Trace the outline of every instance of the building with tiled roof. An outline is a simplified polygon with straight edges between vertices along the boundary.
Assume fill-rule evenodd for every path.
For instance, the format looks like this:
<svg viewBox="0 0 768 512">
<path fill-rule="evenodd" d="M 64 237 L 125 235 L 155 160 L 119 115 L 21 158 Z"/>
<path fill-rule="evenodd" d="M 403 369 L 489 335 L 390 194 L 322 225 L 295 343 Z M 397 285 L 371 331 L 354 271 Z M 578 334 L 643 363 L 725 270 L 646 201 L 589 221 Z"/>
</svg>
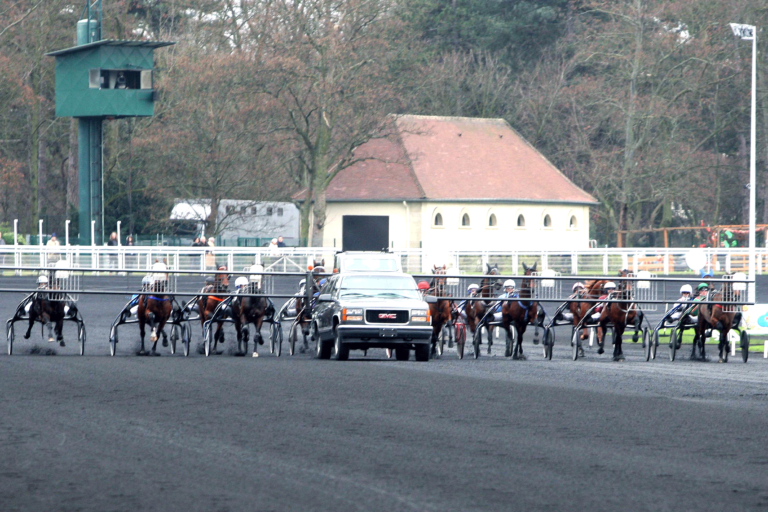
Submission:
<svg viewBox="0 0 768 512">
<path fill-rule="evenodd" d="M 585 248 L 589 246 L 589 207 L 597 204 L 596 199 L 575 185 L 504 120 L 404 115 L 396 118 L 396 137 L 369 141 L 357 150 L 356 157 L 369 157 L 341 171 L 327 188 L 327 215 L 322 246 L 346 249 L 419 248 L 434 250 L 465 248 L 475 250 L 549 249 L 562 250 Z"/>
</svg>

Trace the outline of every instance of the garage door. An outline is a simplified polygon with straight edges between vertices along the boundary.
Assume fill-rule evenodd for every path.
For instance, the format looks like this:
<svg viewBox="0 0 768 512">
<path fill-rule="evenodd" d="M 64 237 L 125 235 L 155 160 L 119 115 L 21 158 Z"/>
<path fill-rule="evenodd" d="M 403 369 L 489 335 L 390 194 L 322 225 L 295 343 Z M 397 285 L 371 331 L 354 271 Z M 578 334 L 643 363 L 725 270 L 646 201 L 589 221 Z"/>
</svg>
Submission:
<svg viewBox="0 0 768 512">
<path fill-rule="evenodd" d="M 342 251 L 359 251 L 363 250 L 372 251 L 379 251 L 389 246 L 389 216 L 343 216 Z"/>
</svg>

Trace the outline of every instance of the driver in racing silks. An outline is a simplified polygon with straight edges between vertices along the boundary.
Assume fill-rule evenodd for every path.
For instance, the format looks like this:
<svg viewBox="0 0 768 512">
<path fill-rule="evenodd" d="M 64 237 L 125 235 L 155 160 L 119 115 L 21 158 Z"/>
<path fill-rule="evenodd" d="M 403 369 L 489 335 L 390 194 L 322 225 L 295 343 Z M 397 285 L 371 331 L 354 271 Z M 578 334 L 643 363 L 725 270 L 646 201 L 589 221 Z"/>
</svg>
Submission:
<svg viewBox="0 0 768 512">
<path fill-rule="evenodd" d="M 464 299 L 454 306 L 457 313 L 463 320 L 466 324 L 467 320 L 466 305 L 468 301 Z M 473 298 L 477 296 L 479 288 L 478 284 L 473 283 L 468 286 L 467 295 L 469 298 Z"/>
<path fill-rule="evenodd" d="M 515 291 L 516 285 L 513 279 L 509 279 L 504 282 L 505 293 L 500 294 L 497 298 L 498 300 L 491 306 L 479 324 L 481 325 L 486 323 L 491 320 L 495 322 L 501 322 L 502 318 L 502 306 L 504 299 L 517 298 L 519 294 Z"/>
<path fill-rule="evenodd" d="M 616 284 L 613 282 L 608 282 L 603 286 L 604 294 L 598 298 L 599 301 L 608 300 L 616 288 Z M 606 304 L 605 302 L 599 302 L 595 308 L 591 317 L 592 322 L 599 322 L 602 311 Z"/>
<path fill-rule="evenodd" d="M 669 319 L 675 321 L 679 320 L 685 311 L 690 305 L 690 301 L 692 300 L 692 287 L 688 284 L 684 284 L 680 289 L 681 296 L 678 300 L 674 305 L 672 309 L 673 313 L 670 315 Z"/>
</svg>

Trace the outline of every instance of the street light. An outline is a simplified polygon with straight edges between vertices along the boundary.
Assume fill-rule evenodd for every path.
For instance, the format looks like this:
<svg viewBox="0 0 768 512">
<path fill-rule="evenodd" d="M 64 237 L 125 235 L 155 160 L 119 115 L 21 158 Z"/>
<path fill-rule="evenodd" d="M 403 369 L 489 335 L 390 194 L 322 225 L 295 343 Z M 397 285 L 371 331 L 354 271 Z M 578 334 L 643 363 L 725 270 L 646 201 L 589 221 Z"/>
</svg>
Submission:
<svg viewBox="0 0 768 512">
<path fill-rule="evenodd" d="M 749 212 L 749 257 L 748 278 L 751 282 L 748 287 L 748 297 L 750 302 L 754 302 L 756 298 L 754 281 L 756 272 L 755 263 L 755 215 L 756 186 L 755 188 L 756 162 L 756 76 L 757 35 L 756 26 L 731 23 L 731 27 L 735 36 L 745 40 L 752 40 L 752 74 L 751 97 L 751 127 L 750 150 L 750 180 L 749 187 L 750 191 Z"/>
</svg>

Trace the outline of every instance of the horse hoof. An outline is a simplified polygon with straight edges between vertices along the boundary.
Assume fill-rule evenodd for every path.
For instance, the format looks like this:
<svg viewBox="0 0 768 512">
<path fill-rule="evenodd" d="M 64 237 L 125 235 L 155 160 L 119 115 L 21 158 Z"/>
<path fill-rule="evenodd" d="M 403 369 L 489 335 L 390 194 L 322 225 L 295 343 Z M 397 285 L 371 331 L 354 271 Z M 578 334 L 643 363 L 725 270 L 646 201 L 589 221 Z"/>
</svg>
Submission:
<svg viewBox="0 0 768 512">
<path fill-rule="evenodd" d="M 522 360 L 523 361 L 527 360 L 527 357 L 525 355 L 521 354 L 518 356 L 518 360 Z"/>
<path fill-rule="evenodd" d="M 161 356 L 161 354 L 159 352 L 153 351 L 151 353 L 152 356 Z"/>
<path fill-rule="evenodd" d="M 489 345 L 487 349 L 487 355 L 491 355 L 492 353 L 491 346 Z"/>
<path fill-rule="evenodd" d="M 264 341 L 263 338 L 260 338 L 258 342 L 259 345 L 264 345 Z"/>
<path fill-rule="evenodd" d="M 253 352 L 252 355 L 253 358 L 258 358 L 259 356 L 260 355 L 256 352 Z"/>
<path fill-rule="evenodd" d="M 65 343 L 62 339 L 59 343 L 60 347 L 65 347 Z"/>
<path fill-rule="evenodd" d="M 613 361 L 616 362 L 624 362 L 625 360 L 625 359 L 623 355 L 618 355 L 613 357 Z"/>
<path fill-rule="evenodd" d="M 604 349 L 601 347 L 599 347 L 597 351 L 597 354 L 601 355 L 604 354 Z"/>
<path fill-rule="evenodd" d="M 166 339 L 165 338 L 162 342 L 162 346 L 164 347 L 168 347 L 168 340 Z"/>
<path fill-rule="evenodd" d="M 448 348 L 453 348 L 454 344 L 452 340 L 449 340 L 448 344 Z"/>
<path fill-rule="evenodd" d="M 144 350 L 140 350 L 135 354 L 138 356 L 144 356 L 148 355 L 146 351 Z"/>
<path fill-rule="evenodd" d="M 534 338 L 533 340 L 533 344 L 535 345 L 539 345 L 540 342 L 538 338 Z"/>
<path fill-rule="evenodd" d="M 584 348 L 578 347 L 579 357 L 585 357 L 585 353 L 583 349 Z"/>
<path fill-rule="evenodd" d="M 303 345 L 299 347 L 299 353 L 303 354 L 307 352 L 307 350 Z"/>
<path fill-rule="evenodd" d="M 49 343 L 52 343 L 56 340 L 53 337 L 49 337 L 48 340 Z M 27 339 L 29 338 L 25 336 L 25 339 Z"/>
</svg>

